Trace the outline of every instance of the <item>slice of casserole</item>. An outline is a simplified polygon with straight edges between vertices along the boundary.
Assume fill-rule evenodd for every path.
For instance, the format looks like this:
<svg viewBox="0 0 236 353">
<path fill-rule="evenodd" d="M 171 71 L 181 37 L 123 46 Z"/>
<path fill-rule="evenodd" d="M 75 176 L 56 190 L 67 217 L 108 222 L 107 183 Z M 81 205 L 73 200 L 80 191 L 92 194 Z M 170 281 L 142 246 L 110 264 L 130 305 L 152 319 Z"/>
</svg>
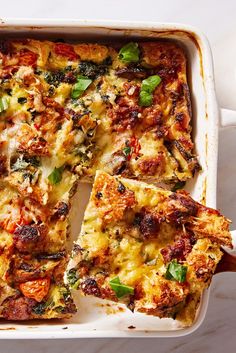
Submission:
<svg viewBox="0 0 236 353">
<path fill-rule="evenodd" d="M 73 251 L 73 257 L 68 275 L 68 280 L 72 287 L 80 289 L 85 295 L 91 295 L 101 298 L 125 303 L 130 309 L 161 317 L 171 317 L 182 321 L 185 325 L 189 325 L 193 322 L 203 290 L 208 287 L 217 264 L 221 258 L 222 254 L 220 246 L 232 246 L 229 230 L 229 221 L 217 211 L 206 207 L 196 202 L 185 192 L 174 193 L 145 183 L 119 177 L 112 176 L 98 170 L 89 203 L 86 210 L 80 235 Z"/>
<path fill-rule="evenodd" d="M 67 215 L 69 210 L 69 206 L 65 201 L 65 199 L 53 207 L 50 205 L 44 207 L 29 199 L 25 198 L 8 185 L 0 184 L 0 250 L 0 317 L 10 320 L 26 320 L 36 318 L 43 319 L 56 318 L 66 318 L 71 316 L 76 310 L 71 297 L 69 289 L 64 283 L 64 274 L 67 263 L 67 257 L 66 241 L 68 230 L 68 224 Z"/>
</svg>

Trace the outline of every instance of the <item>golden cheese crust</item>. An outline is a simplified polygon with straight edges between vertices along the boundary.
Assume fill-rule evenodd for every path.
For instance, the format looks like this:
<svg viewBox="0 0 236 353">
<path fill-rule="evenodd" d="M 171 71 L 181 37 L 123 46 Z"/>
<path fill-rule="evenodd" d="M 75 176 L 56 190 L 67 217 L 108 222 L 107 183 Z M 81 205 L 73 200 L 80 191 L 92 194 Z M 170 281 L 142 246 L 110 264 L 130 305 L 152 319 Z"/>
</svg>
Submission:
<svg viewBox="0 0 236 353">
<path fill-rule="evenodd" d="M 119 177 L 112 176 L 98 170 L 95 180 L 89 203 L 86 210 L 80 235 L 73 251 L 72 267 L 68 272 L 68 280 L 75 288 L 79 288 L 84 294 L 126 303 L 130 309 L 161 317 L 171 317 L 182 321 L 185 325 L 189 325 L 193 322 L 202 292 L 209 285 L 217 264 L 221 258 L 220 245 L 232 247 L 232 242 L 229 230 L 229 221 L 217 211 L 206 207 L 196 202 L 185 192 L 174 193 L 145 183 Z M 123 295 L 118 291 L 123 289 Z"/>
</svg>

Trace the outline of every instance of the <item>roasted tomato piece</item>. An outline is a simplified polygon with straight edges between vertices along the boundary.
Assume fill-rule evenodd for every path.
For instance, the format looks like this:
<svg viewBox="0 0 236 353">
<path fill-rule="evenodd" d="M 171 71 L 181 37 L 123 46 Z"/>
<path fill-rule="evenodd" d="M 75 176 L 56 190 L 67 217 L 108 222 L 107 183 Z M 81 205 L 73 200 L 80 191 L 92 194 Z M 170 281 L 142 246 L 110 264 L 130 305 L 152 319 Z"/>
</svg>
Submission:
<svg viewBox="0 0 236 353">
<path fill-rule="evenodd" d="M 28 66 L 34 66 L 36 64 L 37 58 L 37 54 L 27 49 L 21 49 L 19 53 L 19 65 Z"/>
<path fill-rule="evenodd" d="M 133 149 L 133 151 L 132 151 L 135 155 L 139 155 L 139 154 L 141 147 L 141 146 L 138 139 L 137 138 L 133 136 L 130 141 L 130 145 Z"/>
<path fill-rule="evenodd" d="M 56 54 L 59 55 L 66 57 L 70 60 L 77 60 L 78 56 L 75 52 L 72 46 L 67 44 L 62 43 L 58 43 L 55 45 L 55 49 L 54 49 Z"/>
<path fill-rule="evenodd" d="M 3 222 L 1 222 L 0 226 L 5 230 L 8 232 L 13 234 L 19 226 L 22 226 L 27 224 L 28 222 L 24 217 L 19 214 L 20 215 L 14 215 L 10 214 Z M 16 216 L 15 218 L 13 217 Z"/>
<path fill-rule="evenodd" d="M 18 226 L 18 223 L 9 219 L 6 219 L 2 224 L 1 222 L 1 227 L 4 229 L 8 232 L 13 234 Z"/>
<path fill-rule="evenodd" d="M 40 279 L 28 281 L 29 282 L 21 283 L 20 285 L 20 289 L 24 296 L 28 298 L 33 299 L 38 302 L 41 302 L 45 297 L 48 293 L 50 286 L 50 278 L 40 278 Z"/>
</svg>

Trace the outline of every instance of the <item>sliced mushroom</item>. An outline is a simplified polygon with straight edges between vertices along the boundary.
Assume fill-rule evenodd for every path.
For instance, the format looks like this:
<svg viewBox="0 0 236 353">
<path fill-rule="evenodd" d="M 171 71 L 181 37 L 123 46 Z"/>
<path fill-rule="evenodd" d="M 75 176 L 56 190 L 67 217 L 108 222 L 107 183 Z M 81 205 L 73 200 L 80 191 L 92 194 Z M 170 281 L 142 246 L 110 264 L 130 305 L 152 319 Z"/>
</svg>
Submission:
<svg viewBox="0 0 236 353">
<path fill-rule="evenodd" d="M 150 70 L 147 69 L 141 66 L 135 66 L 132 65 L 125 67 L 116 70 L 116 75 L 119 77 L 125 78 L 131 80 L 135 78 L 142 79 L 144 79 L 150 75 Z"/>
</svg>

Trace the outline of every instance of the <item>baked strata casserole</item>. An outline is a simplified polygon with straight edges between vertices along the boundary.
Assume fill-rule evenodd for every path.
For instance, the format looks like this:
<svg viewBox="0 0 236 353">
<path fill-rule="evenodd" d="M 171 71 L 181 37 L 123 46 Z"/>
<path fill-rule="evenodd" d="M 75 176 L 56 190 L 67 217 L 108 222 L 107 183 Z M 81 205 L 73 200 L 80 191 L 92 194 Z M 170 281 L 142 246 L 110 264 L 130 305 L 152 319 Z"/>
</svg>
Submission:
<svg viewBox="0 0 236 353">
<path fill-rule="evenodd" d="M 231 238 L 229 231 L 229 221 L 217 211 L 206 207 L 196 202 L 183 190 L 175 193 L 146 183 L 120 177 L 111 176 L 102 171 L 97 171 L 90 199 L 86 210 L 80 235 L 73 251 L 73 260 L 67 274 L 68 280 L 71 286 L 79 289 L 86 295 L 91 295 L 104 299 L 125 303 L 131 310 L 161 317 L 169 317 L 182 321 L 184 325 L 191 325 L 194 319 L 203 290 L 208 287 L 216 267 L 222 256 L 220 245 L 232 247 Z"/>
<path fill-rule="evenodd" d="M 193 144 L 191 140 L 191 106 L 186 75 L 186 59 L 183 50 L 175 43 L 163 41 L 137 43 L 133 42 L 115 47 L 95 44 L 71 44 L 28 39 L 3 41 L 0 44 L 0 183 L 0 269 L 1 273 L 0 294 L 0 316 L 12 320 L 24 320 L 34 318 L 68 317 L 76 311 L 69 291 L 63 280 L 68 258 L 67 240 L 69 232 L 68 214 L 70 209 L 70 201 L 78 181 L 91 181 L 98 167 L 112 175 L 120 174 L 127 177 L 170 183 L 184 182 L 193 176 L 199 165 L 193 153 Z"/>
</svg>

